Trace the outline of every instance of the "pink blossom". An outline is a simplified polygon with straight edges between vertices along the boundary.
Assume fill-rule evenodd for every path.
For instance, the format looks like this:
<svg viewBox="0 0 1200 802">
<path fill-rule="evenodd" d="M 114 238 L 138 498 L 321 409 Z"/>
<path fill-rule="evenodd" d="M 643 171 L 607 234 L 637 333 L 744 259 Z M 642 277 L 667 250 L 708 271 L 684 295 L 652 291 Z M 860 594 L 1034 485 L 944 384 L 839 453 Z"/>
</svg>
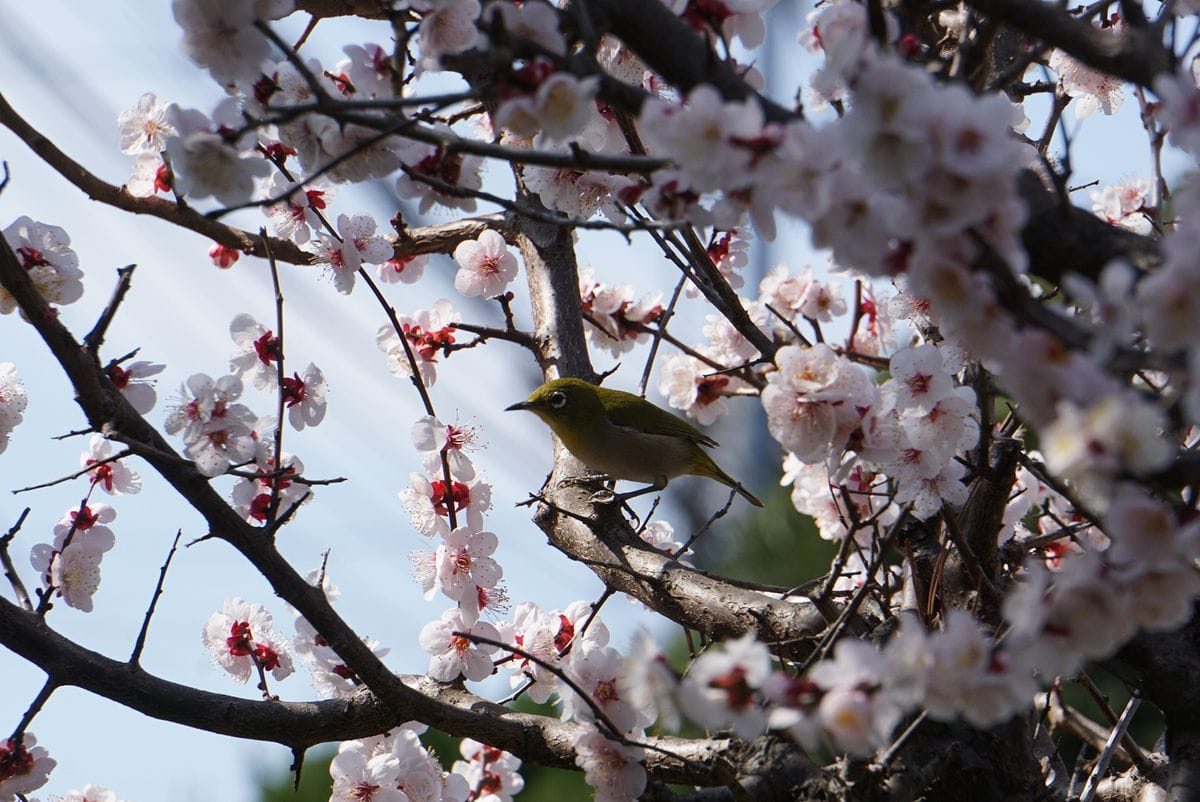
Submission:
<svg viewBox="0 0 1200 802">
<path fill-rule="evenodd" d="M 456 246 L 453 257 L 460 266 L 455 278 L 455 288 L 467 297 L 492 297 L 502 294 L 516 276 L 518 264 L 514 255 L 508 251 L 503 236 L 491 229 L 485 229 L 475 241 L 465 240 Z"/>
<path fill-rule="evenodd" d="M 90 473 L 92 483 L 110 495 L 135 494 L 141 491 L 141 477 L 121 460 L 107 461 L 100 465 L 95 464 L 108 459 L 112 453 L 112 443 L 101 434 L 95 434 L 89 441 L 88 450 L 81 455 L 80 462 L 82 467 L 97 465 Z"/>
<path fill-rule="evenodd" d="M 66 305 L 78 300 L 83 295 L 82 272 L 78 267 L 78 256 L 70 247 L 70 236 L 60 227 L 35 221 L 23 215 L 2 231 L 3 236 L 38 291 L 48 303 Z M 8 314 L 17 308 L 16 299 L 6 290 L 0 287 L 0 314 Z"/>
<path fill-rule="evenodd" d="M 212 614 L 203 628 L 202 638 L 217 665 L 225 670 L 239 682 L 245 683 L 258 668 L 265 672 L 271 672 L 276 680 L 282 680 L 294 672 L 291 656 L 284 646 L 284 641 L 274 634 L 271 614 L 261 605 L 246 602 L 239 598 L 226 599 L 222 611 Z"/>
<path fill-rule="evenodd" d="M 167 119 L 167 105 L 159 102 L 154 93 L 147 92 L 142 95 L 135 106 L 120 113 L 117 123 L 121 133 L 120 142 L 121 151 L 129 155 L 150 154 L 156 158 L 163 149 L 167 138 L 176 132 Z"/>
<path fill-rule="evenodd" d="M 424 253 L 407 257 L 393 257 L 380 264 L 377 269 L 377 276 L 383 283 L 396 283 L 413 284 L 420 280 L 423 275 L 429 256 Z"/>
<path fill-rule="evenodd" d="M 349 294 L 353 288 L 356 273 L 364 263 L 381 264 L 391 257 L 393 250 L 383 238 L 375 236 L 376 222 L 370 215 L 362 214 L 351 217 L 343 214 L 338 216 L 337 227 L 339 236 L 335 238 L 323 233 L 318 234 L 317 238 L 305 247 L 312 254 L 316 262 L 327 265 L 336 289 L 343 294 Z"/>
<path fill-rule="evenodd" d="M 594 789 L 594 802 L 625 802 L 639 798 L 646 786 L 647 778 L 643 765 L 644 751 L 641 747 L 629 746 L 607 739 L 594 729 L 589 729 L 577 738 L 574 745 L 576 752 L 576 765 L 583 769 L 586 782 Z"/>
<path fill-rule="evenodd" d="M 765 730 L 767 714 L 762 704 L 760 690 L 770 671 L 770 656 L 766 646 L 758 642 L 751 631 L 740 638 L 709 649 L 693 662 L 679 689 L 679 706 L 691 720 L 709 729 L 732 728 L 739 737 L 750 738 L 760 735 Z"/>
<path fill-rule="evenodd" d="M 431 655 L 428 670 L 428 675 L 437 680 L 448 682 L 463 676 L 468 680 L 479 681 L 489 676 L 493 670 L 490 656 L 498 647 L 493 645 L 473 642 L 468 635 L 476 635 L 494 640 L 499 640 L 499 634 L 491 624 L 478 621 L 468 626 L 458 608 L 452 608 L 445 611 L 440 618 L 425 625 L 419 634 L 419 642 L 423 650 Z"/>
<path fill-rule="evenodd" d="M 32 733 L 25 732 L 22 741 L 18 743 L 11 739 L 0 743 L 0 771 L 0 799 L 12 799 L 15 794 L 27 794 L 42 787 L 47 782 L 49 773 L 56 765 L 56 761 L 50 758 L 45 748 L 36 746 L 37 740 Z"/>
<path fill-rule="evenodd" d="M 27 405 L 28 399 L 25 389 L 16 371 L 15 365 L 10 362 L 0 362 L 0 454 L 7 448 L 9 437 L 14 428 L 23 421 L 23 413 Z"/>
<path fill-rule="evenodd" d="M 431 475 L 439 475 L 442 470 L 442 456 L 446 456 L 452 477 L 465 481 L 469 481 L 475 478 L 475 469 L 465 452 L 473 446 L 476 436 L 475 427 L 467 425 L 445 424 L 432 416 L 424 416 L 414 423 L 411 432 L 414 447 L 421 453 L 425 469 Z"/>
<path fill-rule="evenodd" d="M 165 365 L 146 361 L 134 361 L 124 368 L 117 364 L 108 365 L 106 373 L 113 384 L 139 414 L 145 415 L 154 407 L 157 397 L 153 380 L 147 377 L 156 375 L 165 369 Z"/>
</svg>

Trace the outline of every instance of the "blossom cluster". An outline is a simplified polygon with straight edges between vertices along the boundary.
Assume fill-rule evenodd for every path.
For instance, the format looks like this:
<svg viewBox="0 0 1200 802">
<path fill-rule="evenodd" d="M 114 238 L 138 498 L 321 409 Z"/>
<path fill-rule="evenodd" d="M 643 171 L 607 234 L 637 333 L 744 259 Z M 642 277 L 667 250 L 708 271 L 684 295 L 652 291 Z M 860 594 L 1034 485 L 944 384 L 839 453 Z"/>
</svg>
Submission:
<svg viewBox="0 0 1200 802">
<path fill-rule="evenodd" d="M 47 303 L 65 305 L 79 300 L 83 292 L 82 275 L 77 254 L 70 247 L 70 237 L 62 227 L 36 221 L 22 215 L 0 233 L 37 290 Z M 17 308 L 16 299 L 5 289 L 0 286 L 0 314 L 9 314 Z"/>
</svg>

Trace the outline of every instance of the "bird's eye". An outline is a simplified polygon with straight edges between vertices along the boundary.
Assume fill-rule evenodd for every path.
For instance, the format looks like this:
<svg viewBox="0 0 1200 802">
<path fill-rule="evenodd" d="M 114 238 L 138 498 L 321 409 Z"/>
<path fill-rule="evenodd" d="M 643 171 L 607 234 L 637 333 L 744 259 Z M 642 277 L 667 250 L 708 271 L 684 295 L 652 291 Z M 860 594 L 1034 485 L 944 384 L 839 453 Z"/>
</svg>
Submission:
<svg viewBox="0 0 1200 802">
<path fill-rule="evenodd" d="M 566 395 L 561 391 L 555 391 L 549 395 L 548 400 L 549 406 L 554 409 L 559 410 L 563 409 L 567 403 Z"/>
</svg>

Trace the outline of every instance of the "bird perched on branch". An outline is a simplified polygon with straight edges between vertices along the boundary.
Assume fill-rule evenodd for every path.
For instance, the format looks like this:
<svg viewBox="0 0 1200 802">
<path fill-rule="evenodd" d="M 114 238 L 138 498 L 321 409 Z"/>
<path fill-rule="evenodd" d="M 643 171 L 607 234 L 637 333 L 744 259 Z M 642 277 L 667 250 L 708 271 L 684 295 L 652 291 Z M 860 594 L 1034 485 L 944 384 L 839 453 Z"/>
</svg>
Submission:
<svg viewBox="0 0 1200 802">
<path fill-rule="evenodd" d="M 547 382 L 533 392 L 527 400 L 508 406 L 506 410 L 529 410 L 547 423 L 569 451 L 589 468 L 617 479 L 648 483 L 649 487 L 617 496 L 622 500 L 663 489 L 671 479 L 683 475 L 696 475 L 711 478 L 733 489 L 757 507 L 763 506 L 760 501 L 719 467 L 702 447 L 718 446 L 717 442 L 682 419 L 634 394 L 602 387 L 574 378 L 562 378 Z"/>
</svg>

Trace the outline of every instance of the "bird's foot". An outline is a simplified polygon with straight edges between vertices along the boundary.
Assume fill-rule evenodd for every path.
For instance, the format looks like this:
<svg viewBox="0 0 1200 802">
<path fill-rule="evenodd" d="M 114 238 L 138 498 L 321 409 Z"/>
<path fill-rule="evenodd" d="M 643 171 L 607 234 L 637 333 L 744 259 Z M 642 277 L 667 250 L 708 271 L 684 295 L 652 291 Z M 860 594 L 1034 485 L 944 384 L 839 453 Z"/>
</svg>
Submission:
<svg viewBox="0 0 1200 802">
<path fill-rule="evenodd" d="M 612 488 L 605 488 L 594 492 L 588 498 L 589 503 L 600 505 L 608 505 L 620 500 L 623 504 L 623 500 Z"/>
</svg>

